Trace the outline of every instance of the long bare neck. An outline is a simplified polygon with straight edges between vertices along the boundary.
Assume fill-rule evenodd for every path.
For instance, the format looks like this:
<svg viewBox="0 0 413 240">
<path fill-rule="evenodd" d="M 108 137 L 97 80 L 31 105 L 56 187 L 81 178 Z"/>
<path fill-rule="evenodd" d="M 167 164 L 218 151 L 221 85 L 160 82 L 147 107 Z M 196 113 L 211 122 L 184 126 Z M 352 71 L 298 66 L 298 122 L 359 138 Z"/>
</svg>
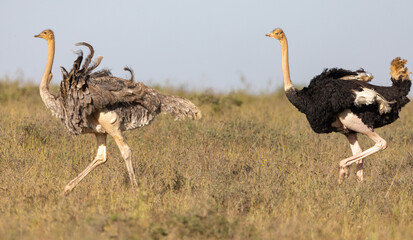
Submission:
<svg viewBox="0 0 413 240">
<path fill-rule="evenodd" d="M 287 40 L 285 36 L 280 40 L 282 55 L 282 68 L 284 80 L 284 87 L 285 91 L 286 91 L 294 86 L 293 85 L 290 78 L 289 65 L 288 46 Z"/>
<path fill-rule="evenodd" d="M 46 65 L 42 79 L 40 85 L 40 92 L 42 92 L 42 90 L 48 90 L 49 88 L 49 83 L 51 79 L 50 79 L 49 75 L 50 75 L 53 63 L 55 50 L 55 43 L 54 39 L 52 40 L 47 41 L 48 45 L 48 53 Z"/>
<path fill-rule="evenodd" d="M 51 71 L 53 63 L 55 50 L 55 43 L 54 39 L 47 41 L 48 43 L 48 53 L 46 65 L 45 70 L 42 77 L 39 89 L 41 98 L 44 103 L 48 109 L 50 109 L 55 116 L 60 117 L 62 113 L 61 108 L 57 99 L 50 91 L 49 89 L 49 85 L 51 78 Z"/>
</svg>

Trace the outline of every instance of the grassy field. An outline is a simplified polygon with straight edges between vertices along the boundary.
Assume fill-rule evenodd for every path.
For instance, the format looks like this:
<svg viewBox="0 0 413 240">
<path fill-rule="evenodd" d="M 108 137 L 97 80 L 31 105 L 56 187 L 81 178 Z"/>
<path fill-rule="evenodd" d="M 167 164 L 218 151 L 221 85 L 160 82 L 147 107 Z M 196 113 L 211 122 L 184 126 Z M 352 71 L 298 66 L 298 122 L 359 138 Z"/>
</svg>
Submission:
<svg viewBox="0 0 413 240">
<path fill-rule="evenodd" d="M 0 239 L 353 239 L 413 239 L 413 103 L 408 104 L 401 113 L 401 119 L 389 126 L 376 131 L 388 141 L 388 148 L 384 151 L 367 158 L 365 165 L 365 181 L 357 184 L 354 166 L 350 178 L 341 185 L 337 185 L 339 160 L 352 155 L 346 137 L 339 134 L 319 135 L 313 133 L 306 120 L 286 99 L 283 92 L 254 96 L 241 91 L 223 95 L 208 93 L 192 93 L 170 89 L 162 91 L 187 97 L 201 108 L 204 117 L 199 121 L 174 122 L 171 116 L 161 115 L 150 126 L 125 133 L 133 154 L 134 167 L 138 177 L 139 191 L 136 195 L 131 192 L 125 164 L 112 138 L 108 139 L 108 163 L 94 170 L 68 197 L 62 195 L 64 185 L 83 170 L 94 157 L 97 142 L 92 134 L 74 137 L 67 134 L 61 122 L 53 117 L 42 103 L 36 86 L 0 80 Z M 363 148 L 371 147 L 374 143 L 365 137 L 359 137 Z"/>
</svg>

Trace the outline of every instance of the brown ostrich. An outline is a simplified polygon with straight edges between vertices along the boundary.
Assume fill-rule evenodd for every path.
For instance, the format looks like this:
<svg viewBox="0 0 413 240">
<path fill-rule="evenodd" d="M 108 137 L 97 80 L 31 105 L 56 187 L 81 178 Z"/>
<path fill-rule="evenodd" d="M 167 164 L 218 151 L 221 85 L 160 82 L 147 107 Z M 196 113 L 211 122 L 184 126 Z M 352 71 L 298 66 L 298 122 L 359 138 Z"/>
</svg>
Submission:
<svg viewBox="0 0 413 240">
<path fill-rule="evenodd" d="M 114 77 L 109 70 L 93 71 L 101 62 L 102 57 L 98 57 L 89 67 L 94 54 L 93 47 L 86 43 L 78 43 L 89 48 L 90 53 L 86 58 L 82 67 L 83 55 L 81 51 L 69 73 L 62 67 L 63 79 L 61 83 L 59 94 L 54 96 L 49 90 L 49 84 L 52 78 L 51 70 L 53 63 L 55 48 L 55 38 L 52 30 L 45 30 L 34 37 L 43 38 L 48 42 L 48 54 L 46 66 L 40 85 L 40 95 L 47 108 L 51 110 L 52 114 L 61 120 L 70 134 L 76 135 L 90 133 L 95 134 L 98 147 L 95 159 L 76 177 L 65 186 L 64 193 L 68 193 L 80 183 L 93 169 L 107 161 L 106 142 L 107 134 L 113 137 L 125 161 L 133 191 L 137 187 L 137 183 L 131 159 L 131 151 L 121 132 L 149 125 L 160 112 L 170 113 L 177 119 L 182 119 L 186 117 L 193 119 L 201 119 L 201 112 L 193 103 L 186 99 L 180 97 L 164 95 L 156 90 L 141 83 L 134 83 L 133 78 L 133 73 L 130 69 L 124 68 L 132 74 L 131 80 Z"/>
<path fill-rule="evenodd" d="M 390 71 L 392 86 L 388 87 L 377 86 L 366 83 L 373 77 L 362 70 L 355 72 L 337 68 L 324 70 L 321 74 L 313 78 L 308 86 L 299 91 L 294 87 L 290 79 L 288 55 L 288 46 L 286 36 L 282 29 L 278 28 L 266 35 L 279 41 L 281 45 L 282 61 L 282 67 L 285 93 L 290 102 L 301 112 L 305 114 L 313 130 L 317 133 L 339 132 L 345 135 L 349 141 L 353 156 L 340 160 L 339 183 L 349 176 L 349 166 L 357 162 L 357 177 L 358 181 L 363 181 L 363 164 L 362 159 L 387 147 L 387 142 L 373 130 L 398 120 L 400 109 L 410 101 L 407 97 L 411 86 L 410 73 L 404 65 L 407 61 L 396 58 L 391 62 Z M 374 146 L 364 151 L 360 147 L 357 137 L 357 133 L 364 134 L 375 142 Z"/>
</svg>

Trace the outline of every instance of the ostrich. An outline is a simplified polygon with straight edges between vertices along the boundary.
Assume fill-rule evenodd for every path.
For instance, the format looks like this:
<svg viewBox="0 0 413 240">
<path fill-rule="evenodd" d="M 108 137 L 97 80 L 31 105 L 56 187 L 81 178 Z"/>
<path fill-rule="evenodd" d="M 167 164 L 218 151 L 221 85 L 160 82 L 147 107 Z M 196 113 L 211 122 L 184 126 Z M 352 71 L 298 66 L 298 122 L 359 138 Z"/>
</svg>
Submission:
<svg viewBox="0 0 413 240">
<path fill-rule="evenodd" d="M 342 183 L 349 175 L 349 166 L 356 163 L 358 181 L 363 181 L 363 164 L 362 159 L 387 147 L 387 142 L 373 130 L 398 120 L 400 109 L 410 101 L 407 97 L 411 84 L 408 70 L 404 65 L 407 61 L 396 58 L 391 62 L 390 71 L 392 86 L 388 87 L 377 86 L 366 83 L 374 77 L 362 69 L 355 72 L 336 68 L 324 70 L 321 74 L 312 79 L 308 87 L 298 90 L 294 87 L 290 79 L 288 55 L 288 46 L 286 36 L 282 29 L 278 28 L 265 36 L 280 40 L 282 59 L 282 67 L 285 93 L 290 102 L 301 112 L 305 114 L 313 130 L 317 133 L 325 133 L 338 132 L 343 134 L 348 138 L 353 155 L 340 161 L 340 166 L 338 184 Z M 357 133 L 364 134 L 375 142 L 374 146 L 364 151 L 360 147 L 357 137 Z"/>
<path fill-rule="evenodd" d="M 76 177 L 65 186 L 64 193 L 68 195 L 93 169 L 107 161 L 106 142 L 107 134 L 113 137 L 125 161 L 133 192 L 137 186 L 137 182 L 131 160 L 131 151 L 121 132 L 149 125 L 160 112 L 170 113 L 177 119 L 182 119 L 186 117 L 197 120 L 201 118 L 201 112 L 193 103 L 186 99 L 180 97 L 163 95 L 156 90 L 141 83 L 135 83 L 132 69 L 124 68 L 133 76 L 128 80 L 112 76 L 109 70 L 93 71 L 101 62 L 102 57 L 97 57 L 91 65 L 94 52 L 93 47 L 85 42 L 75 44 L 88 47 L 90 51 L 81 68 L 83 57 L 82 51 L 79 53 L 70 72 L 62 67 L 63 78 L 58 96 L 53 94 L 49 91 L 49 84 L 52 78 L 51 70 L 53 63 L 55 47 L 55 39 L 53 31 L 48 29 L 35 36 L 46 40 L 48 44 L 48 53 L 46 67 L 39 88 L 41 97 L 47 108 L 51 110 L 52 114 L 61 120 L 70 134 L 75 135 L 90 133 L 95 134 L 98 146 L 96 156 L 92 162 Z"/>
</svg>

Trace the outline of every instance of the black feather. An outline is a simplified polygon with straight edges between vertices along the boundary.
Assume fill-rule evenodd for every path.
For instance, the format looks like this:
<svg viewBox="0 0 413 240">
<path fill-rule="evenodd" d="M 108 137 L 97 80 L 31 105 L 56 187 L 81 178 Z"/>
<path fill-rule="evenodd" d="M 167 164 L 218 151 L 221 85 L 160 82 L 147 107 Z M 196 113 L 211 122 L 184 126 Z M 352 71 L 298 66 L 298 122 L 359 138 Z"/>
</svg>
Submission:
<svg viewBox="0 0 413 240">
<path fill-rule="evenodd" d="M 290 102 L 301 112 L 305 114 L 313 130 L 317 133 L 327 133 L 341 131 L 332 126 L 332 122 L 336 121 L 338 115 L 345 110 L 349 109 L 359 117 L 360 117 L 365 124 L 371 128 L 377 128 L 391 123 L 398 119 L 401 108 L 409 102 L 407 95 L 410 89 L 411 81 L 404 81 L 392 79 L 393 85 L 389 87 L 376 86 L 361 81 L 351 80 L 340 80 L 339 78 L 356 73 L 351 71 L 336 68 L 332 69 L 327 69 L 312 79 L 308 87 L 298 90 L 294 88 L 286 90 L 286 95 Z M 355 90 L 360 92 L 364 88 L 372 89 L 378 93 L 390 103 L 391 108 L 390 112 L 383 114 L 379 114 L 379 106 L 377 103 L 369 105 L 356 106 L 354 102 L 356 98 Z"/>
</svg>

